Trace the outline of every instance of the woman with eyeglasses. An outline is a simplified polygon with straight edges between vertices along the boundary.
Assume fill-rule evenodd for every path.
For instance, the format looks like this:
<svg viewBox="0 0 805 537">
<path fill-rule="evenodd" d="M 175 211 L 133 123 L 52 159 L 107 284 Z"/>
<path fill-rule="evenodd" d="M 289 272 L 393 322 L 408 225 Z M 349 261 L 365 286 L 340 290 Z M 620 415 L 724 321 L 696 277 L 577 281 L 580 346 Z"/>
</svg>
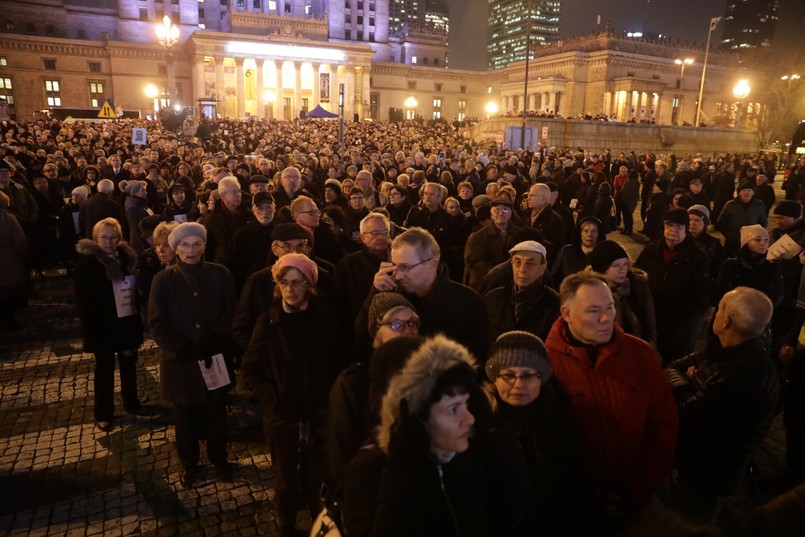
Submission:
<svg viewBox="0 0 805 537">
<path fill-rule="evenodd" d="M 492 346 L 485 370 L 490 383 L 498 418 L 516 432 L 520 448 L 526 460 L 533 495 L 529 517 L 532 534 L 560 535 L 587 535 L 583 524 L 590 495 L 585 488 L 581 471 L 582 465 L 576 435 L 572 428 L 568 397 L 558 380 L 554 377 L 544 344 L 540 338 L 526 331 L 510 331 L 500 335 Z"/>
<path fill-rule="evenodd" d="M 372 338 L 372 348 L 367 352 L 360 352 L 357 360 L 339 375 L 330 394 L 327 447 L 329 470 L 329 486 L 336 489 L 340 484 L 346 465 L 370 434 L 373 426 L 377 425 L 377 417 L 369 411 L 369 364 L 375 360 L 376 351 L 390 341 L 402 337 L 419 335 L 420 319 L 414 308 L 408 300 L 400 294 L 391 292 L 380 292 L 373 297 L 368 314 L 368 324 L 369 334 Z"/>
<path fill-rule="evenodd" d="M 241 364 L 241 379 L 244 387 L 262 403 L 264 429 L 271 453 L 275 478 L 275 513 L 281 535 L 294 535 L 297 509 L 301 502 L 297 492 L 297 482 L 301 474 L 304 478 L 305 500 L 313 519 L 320 510 L 319 492 L 326 466 L 324 451 L 328 395 L 335 379 L 345 361 L 340 321 L 336 310 L 317 295 L 318 268 L 316 264 L 302 253 L 287 253 L 278 259 L 271 269 L 275 284 L 274 299 L 268 311 L 259 318 Z"/>
</svg>

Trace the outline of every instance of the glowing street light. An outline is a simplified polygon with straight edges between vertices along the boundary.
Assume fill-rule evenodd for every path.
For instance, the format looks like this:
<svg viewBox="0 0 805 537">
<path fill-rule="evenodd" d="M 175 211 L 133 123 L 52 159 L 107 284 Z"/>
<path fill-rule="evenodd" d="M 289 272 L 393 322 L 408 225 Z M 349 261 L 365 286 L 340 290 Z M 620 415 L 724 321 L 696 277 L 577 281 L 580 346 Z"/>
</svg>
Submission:
<svg viewBox="0 0 805 537">
<path fill-rule="evenodd" d="M 485 110 L 487 114 L 487 119 L 491 116 L 496 114 L 498 111 L 498 106 L 494 101 L 490 101 L 485 105 Z"/>
<path fill-rule="evenodd" d="M 168 90 L 171 103 L 177 103 L 174 67 L 173 63 L 174 57 L 172 48 L 178 41 L 180 35 L 179 28 L 173 24 L 169 16 L 165 15 L 162 20 L 162 24 L 158 24 L 155 29 L 160 45 L 167 51 L 167 64 Z"/>
<path fill-rule="evenodd" d="M 405 100 L 405 105 L 407 109 L 406 114 L 406 119 L 415 119 L 415 109 L 419 103 L 417 101 L 412 95 Z"/>
<path fill-rule="evenodd" d="M 789 83 L 794 80 L 797 80 L 801 78 L 800 75 L 796 74 L 792 74 L 790 75 L 785 75 L 781 77 L 781 80 L 788 81 Z"/>
<path fill-rule="evenodd" d="M 690 65 L 694 62 L 694 58 L 688 58 L 680 59 L 678 58 L 674 60 L 674 64 L 682 66 L 681 67 L 680 81 L 678 87 L 681 88 L 683 84 L 684 80 L 684 74 L 686 65 Z"/>
<path fill-rule="evenodd" d="M 263 94 L 263 99 L 265 104 L 266 110 L 266 117 L 273 118 L 273 104 L 276 98 L 274 91 L 266 90 Z"/>
<path fill-rule="evenodd" d="M 162 22 L 162 25 L 157 25 L 156 30 L 160 45 L 168 49 L 172 48 L 178 40 L 179 36 L 179 28 L 172 23 L 171 19 L 168 15 L 164 15 Z"/>
<path fill-rule="evenodd" d="M 736 113 L 736 128 L 739 129 L 741 128 L 741 115 L 743 106 L 743 102 L 746 97 L 750 94 L 751 90 L 750 86 L 746 80 L 740 80 L 733 89 L 733 94 L 738 100 L 738 107 Z"/>
<path fill-rule="evenodd" d="M 157 87 L 153 84 L 148 84 L 145 89 L 145 93 L 151 102 L 155 113 L 159 111 L 158 99 L 159 91 Z"/>
</svg>

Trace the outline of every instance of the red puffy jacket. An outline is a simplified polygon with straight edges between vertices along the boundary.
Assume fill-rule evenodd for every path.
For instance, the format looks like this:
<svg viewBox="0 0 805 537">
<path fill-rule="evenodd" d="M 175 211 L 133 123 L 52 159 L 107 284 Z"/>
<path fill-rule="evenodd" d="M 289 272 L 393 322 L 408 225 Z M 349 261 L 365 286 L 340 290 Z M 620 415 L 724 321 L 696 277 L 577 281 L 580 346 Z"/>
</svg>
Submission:
<svg viewBox="0 0 805 537">
<path fill-rule="evenodd" d="M 554 324 L 545 343 L 554 372 L 570 396 L 572 418 L 587 446 L 594 482 L 601 494 L 625 489 L 639 502 L 646 503 L 660 487 L 672 468 L 679 424 L 675 400 L 663 372 L 660 361 L 653 348 L 643 341 L 624 332 L 619 326 L 615 325 L 613 338 L 609 343 L 593 347 L 574 345 L 568 335 L 567 323 L 560 317 Z"/>
</svg>

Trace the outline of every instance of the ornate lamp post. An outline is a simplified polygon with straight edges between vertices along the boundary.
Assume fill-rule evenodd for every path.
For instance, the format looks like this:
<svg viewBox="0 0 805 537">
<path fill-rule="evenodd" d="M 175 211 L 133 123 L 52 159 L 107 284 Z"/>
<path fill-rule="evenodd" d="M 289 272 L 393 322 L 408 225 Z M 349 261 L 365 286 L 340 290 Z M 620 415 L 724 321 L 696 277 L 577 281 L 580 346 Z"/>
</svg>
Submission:
<svg viewBox="0 0 805 537">
<path fill-rule="evenodd" d="M 171 48 L 178 42 L 179 36 L 179 28 L 173 24 L 169 16 L 165 15 L 162 20 L 162 24 L 156 26 L 156 32 L 160 45 L 164 47 L 167 53 L 166 56 L 167 62 L 168 92 L 171 105 L 176 106 L 178 99 L 176 93 L 176 88 L 174 68 L 174 56 Z"/>
<path fill-rule="evenodd" d="M 738 107 L 736 113 L 736 118 L 735 125 L 736 129 L 740 129 L 742 120 L 741 116 L 745 98 L 750 94 L 751 88 L 746 80 L 740 80 L 733 89 L 733 94 L 738 100 Z"/>
</svg>

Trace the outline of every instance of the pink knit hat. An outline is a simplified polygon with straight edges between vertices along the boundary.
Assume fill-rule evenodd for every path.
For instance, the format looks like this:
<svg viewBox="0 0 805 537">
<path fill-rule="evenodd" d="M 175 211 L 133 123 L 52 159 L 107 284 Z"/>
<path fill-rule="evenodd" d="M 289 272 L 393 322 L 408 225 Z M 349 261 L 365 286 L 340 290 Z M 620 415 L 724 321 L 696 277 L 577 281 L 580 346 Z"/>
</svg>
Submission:
<svg viewBox="0 0 805 537">
<path fill-rule="evenodd" d="M 276 282 L 280 270 L 286 267 L 291 267 L 300 271 L 312 286 L 316 285 L 318 277 L 318 270 L 317 265 L 304 254 L 294 253 L 289 253 L 284 255 L 276 261 L 272 268 L 272 275 Z"/>
</svg>

